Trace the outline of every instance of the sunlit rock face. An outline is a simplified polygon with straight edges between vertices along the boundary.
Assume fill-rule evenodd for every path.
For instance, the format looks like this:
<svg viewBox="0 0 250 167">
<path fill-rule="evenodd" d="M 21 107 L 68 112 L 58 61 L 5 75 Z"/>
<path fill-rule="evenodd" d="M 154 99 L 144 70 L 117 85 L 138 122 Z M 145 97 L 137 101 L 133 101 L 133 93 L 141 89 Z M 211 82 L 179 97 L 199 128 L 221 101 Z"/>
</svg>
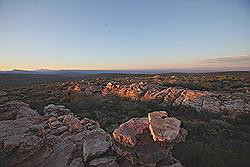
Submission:
<svg viewBox="0 0 250 167">
<path fill-rule="evenodd" d="M 148 120 L 145 116 L 145 118 L 135 118 L 131 119 L 128 121 L 120 125 L 119 128 L 115 129 L 113 133 L 113 138 L 117 141 L 124 144 L 125 145 L 132 146 L 136 145 L 137 141 L 137 136 L 142 134 L 144 130 L 147 130 L 148 128 Z"/>
<path fill-rule="evenodd" d="M 71 83 L 67 84 L 65 90 L 63 90 L 66 97 L 69 97 L 71 99 L 80 99 L 85 97 L 100 98 L 101 98 L 102 95 L 101 94 L 102 83 L 97 80 L 94 82 L 88 82 L 83 80 L 81 81 L 69 82 Z"/>
<path fill-rule="evenodd" d="M 171 87 L 165 88 L 155 84 L 143 82 L 128 83 L 130 84 L 122 83 L 108 83 L 106 87 L 101 90 L 103 96 L 114 96 L 114 95 L 133 99 L 142 100 L 153 100 L 162 103 L 170 104 L 174 106 L 180 106 L 180 105 L 192 107 L 198 111 L 221 112 L 227 112 L 240 113 L 249 112 L 249 105 L 250 107 L 249 101 L 250 97 L 249 93 L 240 92 L 228 93 L 224 92 L 220 92 L 210 91 L 212 92 L 194 90 L 178 87 Z"/>
<path fill-rule="evenodd" d="M 165 142 L 163 141 L 171 142 L 178 136 L 180 129 L 181 121 L 173 117 L 168 117 L 166 112 L 164 111 L 160 111 L 156 112 L 152 112 L 148 114 L 149 126 L 150 131 L 152 135 L 154 141 L 156 141 Z"/>
<path fill-rule="evenodd" d="M 160 77 L 154 78 L 136 78 L 124 78 L 109 82 L 106 80 L 97 79 L 91 82 L 87 81 L 78 81 L 72 82 L 65 84 L 63 90 L 65 93 L 65 97 L 68 97 L 70 99 L 79 99 L 89 97 L 93 98 L 104 99 L 107 97 L 111 97 L 118 96 L 128 98 L 135 100 L 145 100 L 156 101 L 160 103 L 167 104 L 175 106 L 188 106 L 192 107 L 198 111 L 221 112 L 242 113 L 248 111 L 249 113 L 249 89 L 243 88 L 237 92 L 204 91 L 196 90 L 191 90 L 186 88 L 170 86 L 161 86 L 162 80 L 165 79 Z"/>
<path fill-rule="evenodd" d="M 51 104 L 45 107 L 44 108 L 44 116 L 39 115 L 36 111 L 32 110 L 29 105 L 20 101 L 10 101 L 0 106 L 0 151 L 1 151 L 0 158 L 0 166 L 7 167 L 65 167 L 72 166 L 70 167 L 78 166 L 78 167 L 89 164 L 89 162 L 97 158 L 106 158 L 105 153 L 109 151 L 111 146 L 111 136 L 101 129 L 98 123 L 92 120 L 87 118 L 80 120 L 68 109 L 63 106 Z M 95 164 L 102 163 L 97 160 L 91 163 Z M 117 163 L 112 161 L 113 164 Z"/>
<path fill-rule="evenodd" d="M 136 164 L 144 166 L 154 166 L 158 165 L 163 162 L 162 166 L 175 165 L 181 165 L 179 161 L 175 159 L 172 155 L 171 150 L 174 144 L 185 141 L 185 138 L 188 132 L 184 129 L 180 128 L 180 121 L 175 118 L 167 117 L 166 113 L 162 111 L 157 111 L 155 112 L 149 113 L 148 118 L 134 118 L 122 124 L 116 129 L 114 130 L 113 135 L 114 142 L 112 143 L 112 147 L 115 152 L 121 156 L 126 158 L 131 161 L 132 164 Z"/>
</svg>

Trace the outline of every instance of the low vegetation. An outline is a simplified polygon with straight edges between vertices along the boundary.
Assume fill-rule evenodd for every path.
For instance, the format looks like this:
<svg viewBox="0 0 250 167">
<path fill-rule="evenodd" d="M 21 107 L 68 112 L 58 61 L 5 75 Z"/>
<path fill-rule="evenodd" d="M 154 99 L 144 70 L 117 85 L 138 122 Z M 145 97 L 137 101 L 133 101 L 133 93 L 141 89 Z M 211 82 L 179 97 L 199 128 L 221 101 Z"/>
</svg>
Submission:
<svg viewBox="0 0 250 167">
<path fill-rule="evenodd" d="M 206 167 L 225 166 L 229 167 L 238 166 L 248 166 L 250 163 L 249 154 L 250 156 L 250 117 L 249 112 L 236 117 L 231 117 L 229 113 L 210 113 L 205 111 L 199 112 L 190 107 L 184 106 L 175 107 L 169 104 L 164 104 L 153 101 L 146 101 L 134 100 L 115 96 L 97 99 L 87 97 L 73 98 L 74 94 L 66 94 L 62 92 L 63 87 L 61 82 L 41 83 L 34 84 L 30 86 L 25 84 L 13 87 L 13 83 L 8 87 L 4 81 L 0 82 L 5 84 L 4 91 L 8 92 L 8 96 L 9 100 L 21 100 L 31 105 L 31 108 L 37 109 L 40 113 L 44 106 L 52 103 L 64 105 L 78 116 L 82 118 L 86 117 L 91 118 L 99 122 L 103 128 L 111 133 L 117 126 L 133 117 L 141 117 L 146 116 L 148 112 L 159 110 L 165 110 L 171 115 L 176 117 L 181 120 L 183 125 L 188 131 L 188 135 L 186 143 L 176 146 L 174 150 L 174 155 L 188 167 L 201 166 Z M 249 72 L 233 72 L 231 73 L 192 74 L 167 74 L 156 77 L 152 80 L 162 86 L 178 86 L 195 90 L 218 91 L 226 91 L 230 92 L 241 91 L 246 88 L 250 88 Z M 147 78 L 153 76 L 149 75 L 143 76 L 144 75 L 136 76 L 118 75 L 106 78 L 103 75 L 102 86 L 104 86 L 114 78 L 137 77 Z M 84 78 L 91 82 L 95 82 L 95 78 Z"/>
</svg>

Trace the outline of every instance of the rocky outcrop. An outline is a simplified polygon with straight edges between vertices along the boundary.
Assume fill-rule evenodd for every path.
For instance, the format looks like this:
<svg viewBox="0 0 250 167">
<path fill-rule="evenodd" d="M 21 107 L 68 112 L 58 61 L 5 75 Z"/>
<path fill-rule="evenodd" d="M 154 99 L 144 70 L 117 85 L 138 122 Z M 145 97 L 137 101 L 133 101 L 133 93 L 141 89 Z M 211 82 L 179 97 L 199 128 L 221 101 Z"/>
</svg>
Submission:
<svg viewBox="0 0 250 167">
<path fill-rule="evenodd" d="M 8 93 L 4 91 L 1 91 L 0 89 L 0 97 L 8 95 Z"/>
<path fill-rule="evenodd" d="M 132 99 L 143 100 L 153 100 L 157 101 L 161 103 L 171 104 L 175 106 L 179 106 L 182 105 L 186 106 L 190 106 L 194 108 L 198 111 L 204 110 L 214 112 L 225 112 L 223 111 L 234 113 L 244 113 L 249 112 L 250 105 L 249 103 L 250 95 L 246 93 L 240 92 L 229 93 L 223 92 L 212 92 L 193 90 L 188 89 L 179 87 L 170 87 L 166 88 L 161 86 L 144 82 L 137 83 L 126 84 L 118 83 L 120 84 L 112 83 L 108 83 L 106 87 L 102 89 L 102 96 L 109 96 L 114 95 L 123 97 L 127 97 Z"/>
<path fill-rule="evenodd" d="M 134 118 L 120 125 L 113 133 L 113 138 L 102 129 L 96 121 L 86 118 L 80 120 L 68 109 L 63 106 L 51 104 L 43 108 L 44 115 L 39 115 L 36 111 L 31 109 L 28 104 L 18 101 L 10 101 L 0 106 L 0 166 L 7 167 L 61 167 L 81 167 L 85 166 L 108 167 L 118 167 L 117 157 L 124 157 L 130 159 L 133 165 L 137 163 L 146 166 L 151 166 L 163 161 L 165 165 L 177 164 L 181 163 L 172 157 L 171 150 L 174 144 L 183 141 L 187 133 L 184 129 L 180 128 L 180 121 L 174 118 L 168 117 L 164 111 L 149 113 L 148 118 Z"/>
<path fill-rule="evenodd" d="M 44 144 L 43 139 L 44 131 L 43 127 L 38 124 L 39 120 L 41 117 L 37 112 L 29 108 L 27 104 L 17 101 L 12 101 L 14 102 L 9 102 L 5 105 L 1 106 L 1 110 L 5 112 L 1 112 L 0 131 L 1 157 L 1 166 L 13 166 L 19 164 L 41 149 Z M 10 153 L 15 154 L 15 156 L 11 156 Z"/>
<path fill-rule="evenodd" d="M 157 112 L 153 112 L 148 114 L 149 124 L 149 128 L 154 141 L 158 141 L 162 142 L 166 141 L 171 142 L 178 136 L 180 129 L 181 121 L 173 117 L 168 117 L 165 111 L 161 111 Z"/>
<path fill-rule="evenodd" d="M 125 145 L 132 146 L 136 145 L 137 141 L 137 135 L 141 135 L 145 129 L 146 128 L 148 127 L 148 120 L 145 116 L 145 118 L 133 118 L 125 123 L 122 124 L 118 127 L 120 128 L 115 129 L 113 133 L 113 138 L 121 143 Z"/>
<path fill-rule="evenodd" d="M 213 91 L 207 92 L 209 91 L 191 90 L 186 88 L 178 87 L 173 87 L 161 86 L 162 79 L 165 79 L 158 76 L 157 77 L 147 78 L 129 78 L 117 79 L 109 83 L 105 80 L 95 80 L 95 82 L 80 81 L 67 84 L 65 92 L 70 99 L 86 97 L 97 98 L 101 98 L 117 96 L 124 97 L 136 100 L 151 100 L 159 102 L 159 103 L 168 104 L 175 106 L 188 106 L 192 107 L 198 111 L 221 112 L 228 112 L 237 114 L 249 112 L 249 108 L 250 106 L 249 102 L 250 96 L 248 88 L 243 88 L 238 91 L 231 92 Z"/>
<path fill-rule="evenodd" d="M 83 80 L 84 81 L 72 82 L 67 85 L 67 89 L 65 90 L 65 94 L 67 94 L 71 96 L 71 99 L 74 95 L 76 97 L 74 98 L 89 97 L 93 97 L 97 98 L 101 97 L 101 83 L 97 82 L 99 81 L 97 79 L 96 82 L 93 83 L 87 82 Z M 78 95 L 77 97 L 75 93 L 79 94 Z"/>
<path fill-rule="evenodd" d="M 56 117 L 69 114 L 72 112 L 70 110 L 65 108 L 65 106 L 61 105 L 57 105 L 51 104 L 47 106 L 45 107 L 44 107 L 43 111 L 44 115 L 49 116 L 54 116 Z"/>
<path fill-rule="evenodd" d="M 116 157 L 112 156 L 108 157 L 102 158 L 99 158 L 95 159 L 89 162 L 89 165 L 95 167 L 119 167 L 119 166 L 115 160 L 116 160 Z"/>
<path fill-rule="evenodd" d="M 91 161 L 97 158 L 105 158 L 104 154 L 110 150 L 111 144 L 111 136 L 101 129 L 98 123 L 90 119 L 84 118 L 86 119 L 79 120 L 76 116 L 63 106 L 53 105 L 52 104 L 44 107 L 44 116 L 39 115 L 36 111 L 32 110 L 29 105 L 19 101 L 12 101 L 1 105 L 0 110 L 0 166 L 7 167 L 23 166 L 26 167 L 36 166 L 41 167 L 79 167 L 87 164 Z M 98 164 L 98 159 L 90 163 Z"/>
<path fill-rule="evenodd" d="M 120 156 L 125 157 L 133 163 L 131 164 L 138 164 L 144 166 L 181 166 L 180 162 L 172 156 L 171 150 L 174 144 L 184 141 L 187 134 L 187 130 L 180 128 L 180 121 L 175 118 L 168 117 L 165 111 L 159 111 L 157 112 L 153 112 L 148 114 L 148 118 L 134 118 L 122 124 L 116 129 L 114 130 L 113 135 L 114 141 L 112 147 Z"/>
<path fill-rule="evenodd" d="M 4 91 L 1 91 L 0 89 L 0 104 L 1 104 L 7 101 L 8 99 L 7 94 L 8 96 L 8 93 Z"/>
</svg>

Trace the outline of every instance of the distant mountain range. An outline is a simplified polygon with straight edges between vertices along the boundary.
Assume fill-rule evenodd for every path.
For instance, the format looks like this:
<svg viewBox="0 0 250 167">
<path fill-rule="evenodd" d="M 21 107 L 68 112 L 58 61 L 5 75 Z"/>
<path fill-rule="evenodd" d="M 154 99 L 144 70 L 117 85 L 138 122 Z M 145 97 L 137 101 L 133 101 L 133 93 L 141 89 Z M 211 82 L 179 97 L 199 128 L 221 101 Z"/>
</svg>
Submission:
<svg viewBox="0 0 250 167">
<path fill-rule="evenodd" d="M 248 68 L 241 68 L 243 69 L 239 69 L 225 70 L 227 69 L 221 70 L 215 69 L 211 70 L 189 69 L 175 69 L 155 70 L 51 70 L 47 69 L 31 70 L 24 70 L 16 69 L 8 71 L 0 71 L 0 74 L 55 74 L 53 75 L 58 74 L 108 74 L 112 73 L 116 74 L 118 73 L 131 74 L 152 74 L 171 73 L 196 73 L 215 72 L 235 71 L 250 71 L 250 69 Z"/>
<path fill-rule="evenodd" d="M 13 69 L 15 70 L 7 71 L 0 71 L 0 75 L 1 73 L 4 74 L 95 74 L 112 73 L 118 73 L 135 74 L 150 74 L 166 72 L 166 70 L 163 71 L 159 70 L 25 70 Z"/>
</svg>

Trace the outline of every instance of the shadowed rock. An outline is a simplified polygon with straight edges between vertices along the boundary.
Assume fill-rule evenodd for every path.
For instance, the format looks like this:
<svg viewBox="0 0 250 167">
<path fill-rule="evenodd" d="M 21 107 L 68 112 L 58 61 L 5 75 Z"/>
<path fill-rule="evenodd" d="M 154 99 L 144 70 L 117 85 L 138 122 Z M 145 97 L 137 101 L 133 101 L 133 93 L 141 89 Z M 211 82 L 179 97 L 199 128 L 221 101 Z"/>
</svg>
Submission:
<svg viewBox="0 0 250 167">
<path fill-rule="evenodd" d="M 107 157 L 99 158 L 93 160 L 89 162 L 89 165 L 95 167 L 119 167 L 119 166 L 115 160 L 116 160 L 116 158 L 112 156 Z"/>
<path fill-rule="evenodd" d="M 83 167 L 84 165 L 81 158 L 77 158 L 75 159 L 74 159 L 71 163 L 69 167 Z"/>
<path fill-rule="evenodd" d="M 67 115 L 65 114 L 70 114 L 71 112 L 70 110 L 65 108 L 65 106 L 59 105 L 50 104 L 46 106 L 45 106 L 43 110 L 44 114 L 45 115 L 58 116 Z"/>
<path fill-rule="evenodd" d="M 83 152 L 83 158 L 85 162 L 101 155 L 107 151 L 110 147 L 111 146 L 110 142 L 111 138 L 105 131 L 101 129 L 96 129 L 98 130 L 94 130 L 86 134 L 87 137 L 85 139 L 82 144 Z"/>
</svg>

